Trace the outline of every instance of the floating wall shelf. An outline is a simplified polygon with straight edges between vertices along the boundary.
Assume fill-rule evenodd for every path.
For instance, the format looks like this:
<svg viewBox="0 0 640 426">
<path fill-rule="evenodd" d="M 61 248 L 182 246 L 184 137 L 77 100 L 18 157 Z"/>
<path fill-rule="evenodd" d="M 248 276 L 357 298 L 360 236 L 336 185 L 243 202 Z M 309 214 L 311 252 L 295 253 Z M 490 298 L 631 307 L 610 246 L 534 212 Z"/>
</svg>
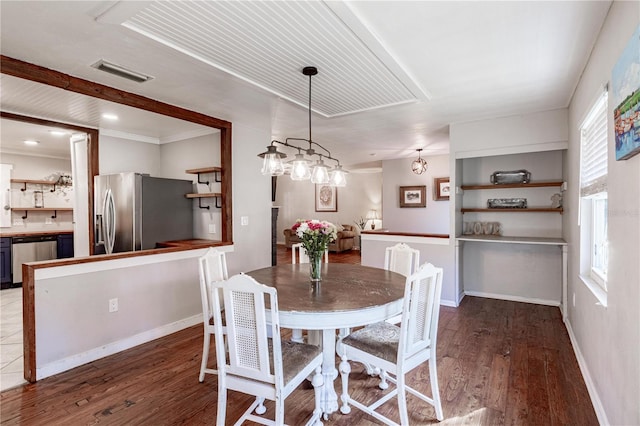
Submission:
<svg viewBox="0 0 640 426">
<path fill-rule="evenodd" d="M 201 181 L 200 174 L 214 173 L 214 182 L 220 183 L 221 181 L 220 174 L 223 168 L 219 167 L 206 167 L 202 168 L 199 168 L 186 170 L 185 172 L 191 174 L 198 174 L 198 184 L 209 184 L 209 181 Z"/>
<path fill-rule="evenodd" d="M 563 208 L 528 208 L 490 208 L 462 208 L 460 213 L 479 212 L 498 212 L 521 213 L 558 213 L 563 214 Z"/>
<path fill-rule="evenodd" d="M 523 188 L 553 187 L 561 187 L 564 183 L 564 181 L 550 181 L 546 182 L 532 182 L 528 183 L 506 184 L 490 184 L 468 185 L 462 185 L 461 188 L 463 190 L 470 190 L 493 189 Z"/>
<path fill-rule="evenodd" d="M 28 212 L 33 211 L 42 212 L 46 211 L 48 212 L 52 211 L 55 213 L 50 217 L 53 218 L 57 218 L 57 212 L 72 212 L 74 208 L 34 208 L 36 207 L 28 208 L 24 208 L 18 207 L 16 208 L 11 208 L 12 211 L 24 211 L 25 213 L 23 217 L 22 215 L 22 219 L 27 219 L 28 215 Z"/>
<path fill-rule="evenodd" d="M 186 194 L 186 198 L 190 198 L 192 199 L 197 198 L 199 201 L 199 207 L 203 209 L 208 209 L 211 207 L 207 206 L 203 206 L 201 203 L 201 199 L 204 198 L 215 198 L 215 207 L 218 208 L 222 208 L 222 204 L 219 204 L 219 200 L 221 200 L 222 194 L 220 193 L 188 193 L 190 194 Z"/>
<path fill-rule="evenodd" d="M 26 191 L 27 187 L 28 184 L 37 185 L 46 185 L 54 187 L 49 191 L 51 192 L 55 192 L 57 182 L 50 181 L 46 180 L 37 180 L 15 179 L 11 179 L 11 183 L 21 183 L 24 185 L 21 189 L 21 191 Z"/>
</svg>

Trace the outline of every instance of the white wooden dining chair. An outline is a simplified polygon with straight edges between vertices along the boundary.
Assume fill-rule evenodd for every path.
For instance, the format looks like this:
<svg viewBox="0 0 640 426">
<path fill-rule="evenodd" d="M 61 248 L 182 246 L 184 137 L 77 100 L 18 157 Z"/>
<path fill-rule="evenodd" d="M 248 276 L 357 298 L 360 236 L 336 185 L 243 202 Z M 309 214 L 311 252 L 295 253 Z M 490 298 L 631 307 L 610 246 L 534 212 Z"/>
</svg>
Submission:
<svg viewBox="0 0 640 426">
<path fill-rule="evenodd" d="M 419 250 L 412 248 L 405 243 L 398 243 L 393 246 L 387 247 L 385 250 L 384 269 L 395 272 L 407 277 L 416 272 L 419 265 L 420 254 Z M 372 366 L 361 360 L 351 359 L 360 362 L 364 364 L 369 375 L 379 375 L 380 371 Z M 385 320 L 392 324 L 400 324 L 402 315 L 400 314 Z M 350 333 L 350 329 L 340 329 L 340 337 L 343 338 Z"/>
<path fill-rule="evenodd" d="M 310 375 L 315 394 L 315 407 L 307 425 L 321 425 L 321 388 L 323 384 L 323 377 L 321 373 L 322 357 L 321 349 L 317 346 L 280 340 L 280 336 L 277 292 L 275 288 L 263 285 L 248 275 L 238 274 L 225 281 L 212 283 L 214 323 L 218 372 L 218 401 L 216 422 L 218 426 L 225 426 L 227 392 L 230 390 L 256 396 L 256 399 L 243 414 L 236 424 L 241 424 L 247 420 L 267 425 L 284 425 L 284 400 Z M 252 414 L 265 414 L 266 410 L 263 403 L 266 398 L 275 402 L 274 420 Z M 228 352 L 225 354 L 223 322 L 222 314 L 225 318 Z M 224 302 L 224 312 L 220 311 Z M 270 329 L 272 338 L 268 338 Z"/>
<path fill-rule="evenodd" d="M 223 281 L 228 279 L 228 276 L 225 252 L 213 248 L 209 248 L 204 255 L 199 258 L 199 273 L 203 320 L 204 333 L 202 358 L 199 379 L 200 383 L 204 381 L 205 374 L 217 374 L 217 370 L 211 368 L 207 368 L 211 339 L 214 335 L 213 316 L 211 293 L 211 283 L 217 281 Z"/>
<path fill-rule="evenodd" d="M 412 248 L 405 243 L 400 243 L 386 248 L 385 252 L 384 269 L 395 272 L 407 277 L 416 272 L 420 264 L 420 251 Z M 400 315 L 387 319 L 387 322 L 394 324 L 399 324 L 401 319 Z"/>
<path fill-rule="evenodd" d="M 388 425 L 398 425 L 375 410 L 396 395 L 401 424 L 405 426 L 410 424 L 406 400 L 407 392 L 434 406 L 437 420 L 444 420 L 439 392 L 436 365 L 436 350 L 439 310 L 443 270 L 425 262 L 417 271 L 406 279 L 402 319 L 400 327 L 385 321 L 367 326 L 354 332 L 342 340 L 340 371 L 342 382 L 342 405 L 340 409 L 343 414 L 349 413 L 352 405 Z M 369 405 L 351 398 L 348 392 L 348 380 L 351 369 L 349 362 L 351 358 L 362 360 L 380 369 L 383 382 L 379 385 L 384 390 L 387 379 L 396 385 L 394 389 Z M 432 395 L 430 398 L 406 384 L 406 374 L 428 360 Z"/>
<path fill-rule="evenodd" d="M 310 263 L 309 258 L 302 244 L 303 243 L 296 243 L 292 245 L 292 264 L 303 263 Z M 324 255 L 324 263 L 329 263 L 329 253 L 327 248 Z"/>
<path fill-rule="evenodd" d="M 301 243 L 292 244 L 292 264 L 296 264 L 298 263 L 302 264 L 309 263 L 310 261 L 305 249 Z M 299 329 L 293 329 L 292 332 L 291 340 L 295 342 L 304 342 L 303 330 Z M 324 263 L 329 263 L 329 253 L 327 248 L 323 257 L 324 259 Z"/>
</svg>

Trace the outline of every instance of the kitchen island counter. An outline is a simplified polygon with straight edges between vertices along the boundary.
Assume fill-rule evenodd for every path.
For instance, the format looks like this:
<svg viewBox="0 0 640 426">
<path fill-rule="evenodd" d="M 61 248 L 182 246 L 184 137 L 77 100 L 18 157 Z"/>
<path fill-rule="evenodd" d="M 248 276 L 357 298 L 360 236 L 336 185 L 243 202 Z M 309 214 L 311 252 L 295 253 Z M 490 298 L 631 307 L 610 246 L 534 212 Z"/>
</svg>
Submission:
<svg viewBox="0 0 640 426">
<path fill-rule="evenodd" d="M 0 237 L 28 237 L 37 236 L 60 235 L 64 235 L 73 234 L 74 230 L 58 230 L 36 231 L 21 230 L 19 231 L 0 231 Z"/>
</svg>

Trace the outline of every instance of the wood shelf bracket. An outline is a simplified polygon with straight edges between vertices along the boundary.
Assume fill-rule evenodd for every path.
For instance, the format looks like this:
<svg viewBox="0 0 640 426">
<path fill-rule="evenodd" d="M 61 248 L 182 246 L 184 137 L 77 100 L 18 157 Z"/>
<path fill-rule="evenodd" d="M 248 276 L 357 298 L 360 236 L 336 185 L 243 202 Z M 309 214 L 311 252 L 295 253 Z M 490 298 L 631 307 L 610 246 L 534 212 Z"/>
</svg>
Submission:
<svg viewBox="0 0 640 426">
<path fill-rule="evenodd" d="M 217 183 L 221 183 L 221 171 L 219 170 L 215 170 L 214 173 L 214 181 Z M 220 208 L 222 206 L 218 207 L 216 204 L 216 207 Z"/>
</svg>

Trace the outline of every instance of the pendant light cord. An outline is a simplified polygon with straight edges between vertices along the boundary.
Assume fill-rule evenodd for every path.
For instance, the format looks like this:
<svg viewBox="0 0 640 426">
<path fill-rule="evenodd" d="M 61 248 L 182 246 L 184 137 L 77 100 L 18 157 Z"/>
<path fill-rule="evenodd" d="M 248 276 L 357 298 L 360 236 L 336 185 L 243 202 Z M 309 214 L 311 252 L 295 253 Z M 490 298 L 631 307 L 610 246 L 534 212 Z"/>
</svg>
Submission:
<svg viewBox="0 0 640 426">
<path fill-rule="evenodd" d="M 312 76 L 310 73 L 309 78 L 309 105 L 308 109 L 309 121 L 309 137 L 310 149 L 311 147 L 312 136 L 311 131 L 311 92 Z"/>
</svg>

